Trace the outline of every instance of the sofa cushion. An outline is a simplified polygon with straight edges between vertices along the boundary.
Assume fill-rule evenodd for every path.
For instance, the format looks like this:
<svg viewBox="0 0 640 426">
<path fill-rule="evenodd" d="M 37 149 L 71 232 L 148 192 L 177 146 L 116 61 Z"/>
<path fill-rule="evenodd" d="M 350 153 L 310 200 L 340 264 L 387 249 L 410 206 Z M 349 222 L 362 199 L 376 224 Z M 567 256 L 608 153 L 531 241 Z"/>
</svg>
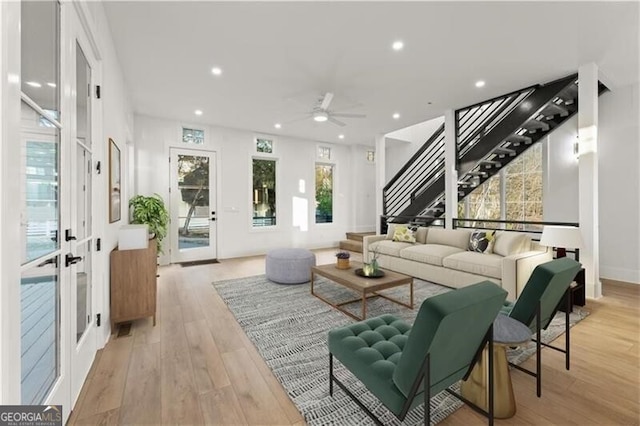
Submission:
<svg viewBox="0 0 640 426">
<path fill-rule="evenodd" d="M 491 230 L 474 230 L 470 237 L 468 248 L 469 251 L 488 254 L 493 252 L 493 245 L 495 241 L 495 231 Z"/>
<path fill-rule="evenodd" d="M 429 228 L 427 227 L 421 226 L 416 229 L 415 234 L 416 242 L 422 244 L 426 244 L 426 241 L 428 233 Z"/>
<path fill-rule="evenodd" d="M 462 249 L 455 247 L 445 245 L 433 244 L 427 244 L 423 245 L 419 244 L 417 245 L 413 245 L 405 248 L 400 251 L 400 257 L 405 259 L 439 266 L 443 266 L 443 259 L 453 254 L 464 251 Z"/>
<path fill-rule="evenodd" d="M 443 265 L 447 268 L 498 279 L 502 279 L 502 263 L 503 257 L 496 254 L 487 254 L 467 251 L 450 255 L 443 259 Z"/>
<path fill-rule="evenodd" d="M 400 242 L 396 242 L 388 240 L 382 240 L 373 243 L 369 245 L 369 252 L 373 251 L 377 253 L 396 257 L 400 257 L 400 251 L 408 247 L 412 247 L 414 245 L 410 243 Z"/>
<path fill-rule="evenodd" d="M 393 236 L 392 241 L 400 242 L 415 243 L 416 239 L 413 231 L 406 225 L 399 225 L 395 227 Z"/>
<path fill-rule="evenodd" d="M 496 232 L 494 245 L 493 248 L 493 253 L 503 256 L 508 256 L 524 252 L 530 250 L 530 243 L 531 241 L 529 236 L 525 234 L 516 232 L 503 232 Z"/>
<path fill-rule="evenodd" d="M 427 234 L 426 243 L 429 244 L 435 244 L 451 246 L 466 250 L 468 246 L 471 232 L 470 230 L 462 229 L 449 229 L 431 228 Z"/>
</svg>

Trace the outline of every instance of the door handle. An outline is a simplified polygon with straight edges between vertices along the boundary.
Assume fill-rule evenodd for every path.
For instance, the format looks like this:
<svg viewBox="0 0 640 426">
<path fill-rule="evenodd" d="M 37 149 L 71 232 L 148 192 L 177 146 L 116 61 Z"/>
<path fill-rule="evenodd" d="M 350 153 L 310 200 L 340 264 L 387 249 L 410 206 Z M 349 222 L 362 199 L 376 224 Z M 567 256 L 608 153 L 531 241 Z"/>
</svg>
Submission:
<svg viewBox="0 0 640 426">
<path fill-rule="evenodd" d="M 76 240 L 77 240 L 77 238 L 71 234 L 71 229 L 66 229 L 65 232 L 65 241 Z"/>
<path fill-rule="evenodd" d="M 47 265 L 51 264 L 57 267 L 58 261 L 58 257 L 56 256 L 53 257 L 48 259 L 44 261 L 37 265 L 37 267 L 43 267 Z"/>
<path fill-rule="evenodd" d="M 69 267 L 71 264 L 75 264 L 83 260 L 82 256 L 76 256 L 74 257 L 71 253 L 67 253 L 65 256 L 65 267 Z"/>
<path fill-rule="evenodd" d="M 216 212 L 215 211 L 211 211 L 211 216 L 212 214 L 211 221 L 216 221 L 216 217 L 215 216 Z"/>
</svg>

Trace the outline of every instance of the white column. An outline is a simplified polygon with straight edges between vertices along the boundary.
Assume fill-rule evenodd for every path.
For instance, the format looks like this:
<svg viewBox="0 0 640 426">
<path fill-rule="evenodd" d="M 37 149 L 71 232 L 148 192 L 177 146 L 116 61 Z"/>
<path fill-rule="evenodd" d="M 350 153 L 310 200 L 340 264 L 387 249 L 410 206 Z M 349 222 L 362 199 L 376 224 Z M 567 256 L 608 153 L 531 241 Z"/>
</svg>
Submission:
<svg viewBox="0 0 640 426">
<path fill-rule="evenodd" d="M 452 109 L 445 111 L 445 128 L 444 132 L 445 152 L 445 226 L 448 230 L 453 228 L 453 219 L 458 217 L 458 186 L 457 182 L 458 178 L 456 166 L 456 140 L 455 117 L 455 111 Z"/>
<path fill-rule="evenodd" d="M 375 176 L 376 196 L 376 233 L 380 234 L 381 230 L 380 227 L 380 218 L 383 213 L 383 191 L 386 184 L 386 139 L 384 135 L 380 134 L 375 136 L 375 154 L 376 172 Z"/>
<path fill-rule="evenodd" d="M 599 225 L 598 198 L 598 158 L 597 149 L 598 119 L 598 68 L 593 62 L 579 67 L 578 74 L 579 81 L 578 104 L 578 121 L 579 155 L 578 173 L 579 177 L 579 222 L 585 247 L 580 251 L 580 261 L 585 269 L 587 297 L 598 298 L 602 296 L 602 290 L 599 275 Z"/>
</svg>

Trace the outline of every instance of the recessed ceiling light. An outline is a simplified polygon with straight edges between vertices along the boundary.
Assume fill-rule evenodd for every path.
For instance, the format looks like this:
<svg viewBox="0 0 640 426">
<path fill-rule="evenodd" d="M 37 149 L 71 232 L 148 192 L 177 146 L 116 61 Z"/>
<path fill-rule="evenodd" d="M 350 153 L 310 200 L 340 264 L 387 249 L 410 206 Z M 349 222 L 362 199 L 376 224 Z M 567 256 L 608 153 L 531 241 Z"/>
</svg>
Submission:
<svg viewBox="0 0 640 426">
<path fill-rule="evenodd" d="M 200 116 L 204 113 L 203 112 L 202 110 L 196 110 L 194 111 L 195 115 Z"/>
<path fill-rule="evenodd" d="M 343 134 L 341 134 L 339 135 L 338 136 L 339 139 L 344 139 L 345 137 L 345 135 Z"/>
<path fill-rule="evenodd" d="M 48 86 L 52 88 L 55 88 L 56 86 L 56 84 L 54 83 L 48 82 L 50 83 L 47 83 Z"/>
<path fill-rule="evenodd" d="M 400 118 L 400 114 L 398 113 L 394 113 L 392 117 L 394 118 L 392 119 L 396 119 L 396 120 Z"/>
<path fill-rule="evenodd" d="M 211 71 L 213 75 L 220 76 L 222 73 L 222 69 L 218 67 L 213 67 Z"/>
<path fill-rule="evenodd" d="M 281 127 L 282 127 L 280 123 L 275 123 L 274 126 L 276 129 L 281 129 Z"/>
<path fill-rule="evenodd" d="M 484 87 L 485 85 L 485 81 L 480 80 L 475 83 L 475 86 L 478 88 Z"/>
<path fill-rule="evenodd" d="M 30 86 L 35 88 L 39 88 L 43 86 L 39 83 L 34 81 L 29 81 L 25 83 Z"/>
<path fill-rule="evenodd" d="M 398 40 L 398 41 L 393 42 L 392 46 L 393 50 L 398 51 L 402 50 L 404 46 L 404 44 L 402 41 Z"/>
</svg>

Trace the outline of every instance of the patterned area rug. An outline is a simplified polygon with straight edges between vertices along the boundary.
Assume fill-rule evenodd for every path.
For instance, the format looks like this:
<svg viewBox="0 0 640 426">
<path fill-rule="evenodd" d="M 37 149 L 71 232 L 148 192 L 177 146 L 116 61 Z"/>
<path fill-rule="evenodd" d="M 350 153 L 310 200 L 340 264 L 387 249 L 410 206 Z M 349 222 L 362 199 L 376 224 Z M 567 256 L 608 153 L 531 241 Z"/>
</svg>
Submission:
<svg viewBox="0 0 640 426">
<path fill-rule="evenodd" d="M 329 396 L 327 332 L 332 329 L 355 321 L 310 294 L 310 284 L 294 285 L 278 285 L 268 280 L 264 275 L 212 283 L 267 364 L 281 383 L 309 425 L 346 424 L 363 425 L 372 423 L 365 413 L 335 385 L 333 398 Z M 348 371 L 337 361 L 334 365 L 334 374 L 386 425 L 412 425 L 422 423 L 423 406 L 414 408 L 401 423 Z M 391 313 L 412 323 L 423 300 L 452 289 L 416 279 L 414 283 L 415 310 L 410 310 L 382 298 L 373 298 L 368 301 L 367 318 L 387 313 Z M 432 424 L 438 423 L 459 408 L 463 403 L 443 391 L 431 399 Z M 354 298 L 354 293 L 343 287 L 319 276 L 314 290 L 331 301 L 344 301 Z M 559 313 L 548 330 L 543 332 L 543 341 L 549 342 L 564 332 L 564 313 Z M 509 359 L 519 363 L 535 353 L 535 345 L 530 345 L 509 352 Z M 409 286 L 404 286 L 382 292 L 401 300 L 409 301 Z M 570 317 L 572 326 L 588 314 L 585 310 L 574 310 Z M 360 303 L 355 303 L 349 307 L 359 315 Z"/>
</svg>

